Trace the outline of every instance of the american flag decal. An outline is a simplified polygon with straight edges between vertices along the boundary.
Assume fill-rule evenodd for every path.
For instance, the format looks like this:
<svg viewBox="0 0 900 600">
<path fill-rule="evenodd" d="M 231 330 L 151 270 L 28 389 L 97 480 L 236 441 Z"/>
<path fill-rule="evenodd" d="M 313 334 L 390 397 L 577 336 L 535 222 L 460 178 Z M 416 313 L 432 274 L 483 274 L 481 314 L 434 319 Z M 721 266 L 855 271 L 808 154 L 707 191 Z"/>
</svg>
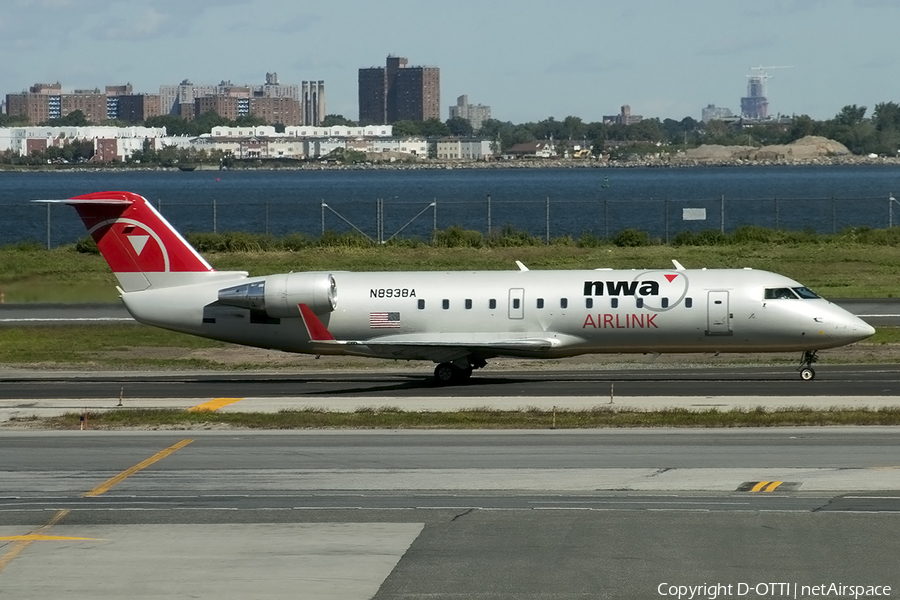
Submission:
<svg viewBox="0 0 900 600">
<path fill-rule="evenodd" d="M 371 312 L 369 318 L 370 328 L 397 328 L 401 327 L 400 314 L 399 312 Z"/>
</svg>

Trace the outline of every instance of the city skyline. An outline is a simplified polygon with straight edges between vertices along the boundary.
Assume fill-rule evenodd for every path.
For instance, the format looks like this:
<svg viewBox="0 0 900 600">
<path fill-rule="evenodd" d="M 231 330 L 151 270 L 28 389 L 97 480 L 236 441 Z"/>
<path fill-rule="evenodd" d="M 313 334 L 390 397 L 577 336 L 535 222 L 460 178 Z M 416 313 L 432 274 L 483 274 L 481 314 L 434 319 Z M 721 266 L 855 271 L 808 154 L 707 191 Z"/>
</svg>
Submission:
<svg viewBox="0 0 900 600">
<path fill-rule="evenodd" d="M 534 0 L 483 2 L 461 0 L 451 5 L 389 0 L 377 4 L 354 0 L 338 4 L 288 2 L 284 0 L 193 0 L 189 5 L 173 0 L 154 0 L 141 4 L 107 0 L 12 0 L 12 7 L 0 15 L 0 33 L 11 56 L 0 64 L 1 93 L 18 93 L 36 83 L 62 83 L 65 91 L 131 83 L 136 93 L 153 93 L 161 86 L 189 79 L 198 84 L 223 80 L 260 85 L 263 72 L 276 71 L 283 83 L 323 79 L 328 87 L 328 112 L 356 120 L 358 69 L 380 65 L 388 54 L 410 57 L 414 64 L 441 68 L 441 121 L 446 119 L 453 99 L 466 94 L 472 102 L 491 106 L 493 118 L 519 123 L 574 115 L 593 122 L 627 104 L 647 118 L 700 118 L 701 109 L 711 104 L 738 112 L 753 65 L 792 65 L 774 72 L 768 84 L 769 114 L 807 114 L 816 120 L 829 119 L 847 104 L 866 105 L 870 112 L 878 102 L 900 101 L 900 82 L 895 75 L 900 62 L 893 47 L 893 26 L 900 18 L 900 4 L 891 0 L 761 0 L 724 3 L 707 0 L 639 0 L 626 4 L 577 0 L 552 7 Z"/>
</svg>

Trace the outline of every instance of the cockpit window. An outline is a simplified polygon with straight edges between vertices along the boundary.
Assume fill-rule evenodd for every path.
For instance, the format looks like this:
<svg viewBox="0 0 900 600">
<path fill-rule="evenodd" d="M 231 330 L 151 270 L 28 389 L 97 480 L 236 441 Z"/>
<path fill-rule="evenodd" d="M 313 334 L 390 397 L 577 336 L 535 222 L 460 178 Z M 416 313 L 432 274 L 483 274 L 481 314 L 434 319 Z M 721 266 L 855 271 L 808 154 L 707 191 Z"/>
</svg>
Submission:
<svg viewBox="0 0 900 600">
<path fill-rule="evenodd" d="M 765 289 L 765 300 L 780 299 L 816 299 L 820 297 L 807 287 L 796 287 L 794 288 L 769 288 Z"/>
<path fill-rule="evenodd" d="M 765 291 L 765 300 L 780 299 L 797 299 L 797 295 L 789 288 L 767 288 Z"/>
<path fill-rule="evenodd" d="M 804 287 L 798 287 L 796 288 L 792 288 L 795 293 L 802 299 L 818 299 L 819 297 L 817 294 L 808 288 Z"/>
</svg>

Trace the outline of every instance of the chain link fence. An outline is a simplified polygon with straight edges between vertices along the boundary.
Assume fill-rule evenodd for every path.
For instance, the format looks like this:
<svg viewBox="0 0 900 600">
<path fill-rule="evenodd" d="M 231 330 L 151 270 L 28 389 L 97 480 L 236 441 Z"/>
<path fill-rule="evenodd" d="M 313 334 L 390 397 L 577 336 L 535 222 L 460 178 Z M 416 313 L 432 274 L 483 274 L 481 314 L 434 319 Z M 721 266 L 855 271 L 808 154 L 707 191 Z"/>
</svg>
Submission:
<svg viewBox="0 0 900 600">
<path fill-rule="evenodd" d="M 683 200 L 569 200 L 549 197 L 542 201 L 500 200 L 487 196 L 473 201 L 442 200 L 438 198 L 407 200 L 396 197 L 349 201 L 329 199 L 285 201 L 220 202 L 214 198 L 189 202 L 150 200 L 176 229 L 184 233 L 231 232 L 265 233 L 278 237 L 298 232 L 315 238 L 329 230 L 341 233 L 355 231 L 379 243 L 396 237 L 430 239 L 433 230 L 457 226 L 489 235 L 508 227 L 545 239 L 588 234 L 608 239 L 625 229 L 638 229 L 667 242 L 681 231 L 698 232 L 711 229 L 726 233 L 747 224 L 775 229 L 836 233 L 848 227 L 887 228 L 900 221 L 900 203 L 893 196 L 854 198 L 786 198 L 730 199 L 724 197 Z M 26 203 L 4 205 L 0 245 L 36 242 L 50 248 L 74 242 L 85 236 L 84 228 L 71 206 Z"/>
</svg>

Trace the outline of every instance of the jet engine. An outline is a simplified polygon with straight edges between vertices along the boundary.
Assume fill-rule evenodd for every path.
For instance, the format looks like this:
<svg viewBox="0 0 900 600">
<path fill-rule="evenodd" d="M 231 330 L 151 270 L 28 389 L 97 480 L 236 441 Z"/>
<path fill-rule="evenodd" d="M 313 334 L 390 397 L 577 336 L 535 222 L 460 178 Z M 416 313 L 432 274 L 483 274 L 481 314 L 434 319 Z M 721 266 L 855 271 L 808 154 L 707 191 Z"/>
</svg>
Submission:
<svg viewBox="0 0 900 600">
<path fill-rule="evenodd" d="M 291 273 L 268 276 L 262 279 L 218 290 L 218 303 L 266 313 L 269 317 L 276 318 L 299 317 L 299 303 L 307 304 L 315 314 L 324 314 L 334 310 L 337 302 L 337 292 L 335 279 L 332 274 L 318 273 Z"/>
</svg>

